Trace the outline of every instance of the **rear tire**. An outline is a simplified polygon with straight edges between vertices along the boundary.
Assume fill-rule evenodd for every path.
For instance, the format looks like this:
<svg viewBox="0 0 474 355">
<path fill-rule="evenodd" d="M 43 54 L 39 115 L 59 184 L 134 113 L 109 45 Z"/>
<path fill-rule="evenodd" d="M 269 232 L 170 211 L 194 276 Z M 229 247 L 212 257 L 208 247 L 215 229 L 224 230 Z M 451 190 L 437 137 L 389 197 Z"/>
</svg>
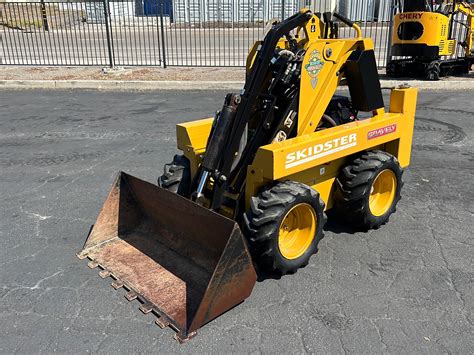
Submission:
<svg viewBox="0 0 474 355">
<path fill-rule="evenodd" d="M 164 173 L 158 179 L 157 185 L 167 190 L 180 195 L 185 196 L 189 193 L 189 190 L 191 182 L 190 163 L 188 159 L 182 155 L 175 155 L 172 162 L 164 165 Z"/>
<path fill-rule="evenodd" d="M 427 79 L 431 81 L 436 81 L 440 79 L 441 69 L 441 65 L 440 61 L 434 61 L 430 63 L 429 63 L 426 69 L 426 71 Z"/>
<path fill-rule="evenodd" d="M 318 192 L 306 185 L 295 181 L 287 181 L 279 183 L 270 189 L 262 192 L 256 197 L 251 197 L 251 207 L 243 217 L 243 231 L 247 238 L 254 262 L 258 265 L 259 269 L 283 275 L 289 273 L 294 273 L 298 269 L 307 265 L 311 256 L 317 252 L 318 245 L 323 236 L 323 227 L 327 220 L 324 211 L 324 203 L 321 199 Z"/>
<path fill-rule="evenodd" d="M 386 76 L 388 77 L 397 78 L 401 76 L 400 69 L 400 67 L 396 61 L 389 61 L 386 67 Z"/>
<path fill-rule="evenodd" d="M 402 170 L 396 158 L 388 153 L 377 150 L 365 152 L 344 167 L 336 180 L 336 190 L 334 198 L 335 202 L 335 209 L 339 216 L 349 223 L 358 227 L 365 229 L 376 229 L 387 222 L 389 218 L 396 210 L 396 206 L 401 197 L 400 193 L 403 185 L 402 180 Z"/>
</svg>

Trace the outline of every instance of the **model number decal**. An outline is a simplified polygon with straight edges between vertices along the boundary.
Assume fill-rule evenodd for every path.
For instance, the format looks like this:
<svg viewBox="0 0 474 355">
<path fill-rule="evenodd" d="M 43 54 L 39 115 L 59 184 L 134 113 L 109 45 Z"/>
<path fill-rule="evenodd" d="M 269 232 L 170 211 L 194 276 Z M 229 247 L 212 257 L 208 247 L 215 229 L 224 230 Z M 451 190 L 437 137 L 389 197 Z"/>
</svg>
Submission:
<svg viewBox="0 0 474 355">
<path fill-rule="evenodd" d="M 372 130 L 368 132 L 367 137 L 368 140 L 372 139 L 392 133 L 396 132 L 397 125 L 395 124 L 391 124 L 393 125 L 386 126 L 378 129 Z"/>
<path fill-rule="evenodd" d="M 332 140 L 293 152 L 287 154 L 286 159 L 285 168 L 288 169 L 317 159 L 355 146 L 357 145 L 357 133 L 352 134 L 336 138 Z"/>
</svg>

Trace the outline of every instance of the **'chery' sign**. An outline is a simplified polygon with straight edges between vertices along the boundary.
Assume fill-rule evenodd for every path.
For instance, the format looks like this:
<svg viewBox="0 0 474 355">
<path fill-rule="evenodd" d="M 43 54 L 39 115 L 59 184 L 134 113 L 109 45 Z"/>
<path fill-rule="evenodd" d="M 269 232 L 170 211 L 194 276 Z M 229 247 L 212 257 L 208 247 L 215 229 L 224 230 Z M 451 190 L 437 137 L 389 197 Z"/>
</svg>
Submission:
<svg viewBox="0 0 474 355">
<path fill-rule="evenodd" d="M 369 131 L 367 136 L 368 140 L 372 139 L 392 133 L 396 132 L 397 125 L 395 124 L 391 124 L 391 125 L 380 128 L 375 130 Z"/>
<path fill-rule="evenodd" d="M 403 13 L 399 15 L 400 20 L 419 20 L 422 18 L 423 14 L 424 13 Z"/>
</svg>

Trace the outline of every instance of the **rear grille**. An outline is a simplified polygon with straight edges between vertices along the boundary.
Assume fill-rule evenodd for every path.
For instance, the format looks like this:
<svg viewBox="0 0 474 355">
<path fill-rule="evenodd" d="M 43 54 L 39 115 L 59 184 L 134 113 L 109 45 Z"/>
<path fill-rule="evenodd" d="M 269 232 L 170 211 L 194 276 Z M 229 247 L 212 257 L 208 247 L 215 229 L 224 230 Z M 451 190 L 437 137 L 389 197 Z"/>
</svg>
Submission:
<svg viewBox="0 0 474 355">
<path fill-rule="evenodd" d="M 441 35 L 442 37 L 447 36 L 447 27 L 444 23 L 441 28 Z"/>
<path fill-rule="evenodd" d="M 439 44 L 439 50 L 440 52 L 444 51 L 446 44 L 445 40 L 441 40 Z"/>
<path fill-rule="evenodd" d="M 448 49 L 450 53 L 453 53 L 454 51 L 455 45 L 455 41 L 450 41 Z"/>
</svg>

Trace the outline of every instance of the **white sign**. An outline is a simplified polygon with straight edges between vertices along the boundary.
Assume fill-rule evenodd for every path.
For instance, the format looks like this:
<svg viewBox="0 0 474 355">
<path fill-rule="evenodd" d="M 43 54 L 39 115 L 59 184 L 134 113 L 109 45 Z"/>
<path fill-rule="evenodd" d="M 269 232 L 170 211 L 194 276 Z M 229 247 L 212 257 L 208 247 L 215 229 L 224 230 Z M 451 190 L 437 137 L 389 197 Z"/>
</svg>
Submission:
<svg viewBox="0 0 474 355">
<path fill-rule="evenodd" d="M 357 133 L 352 134 L 336 138 L 332 140 L 293 152 L 287 154 L 286 159 L 285 168 L 288 169 L 317 159 L 355 146 L 357 145 Z"/>
</svg>

